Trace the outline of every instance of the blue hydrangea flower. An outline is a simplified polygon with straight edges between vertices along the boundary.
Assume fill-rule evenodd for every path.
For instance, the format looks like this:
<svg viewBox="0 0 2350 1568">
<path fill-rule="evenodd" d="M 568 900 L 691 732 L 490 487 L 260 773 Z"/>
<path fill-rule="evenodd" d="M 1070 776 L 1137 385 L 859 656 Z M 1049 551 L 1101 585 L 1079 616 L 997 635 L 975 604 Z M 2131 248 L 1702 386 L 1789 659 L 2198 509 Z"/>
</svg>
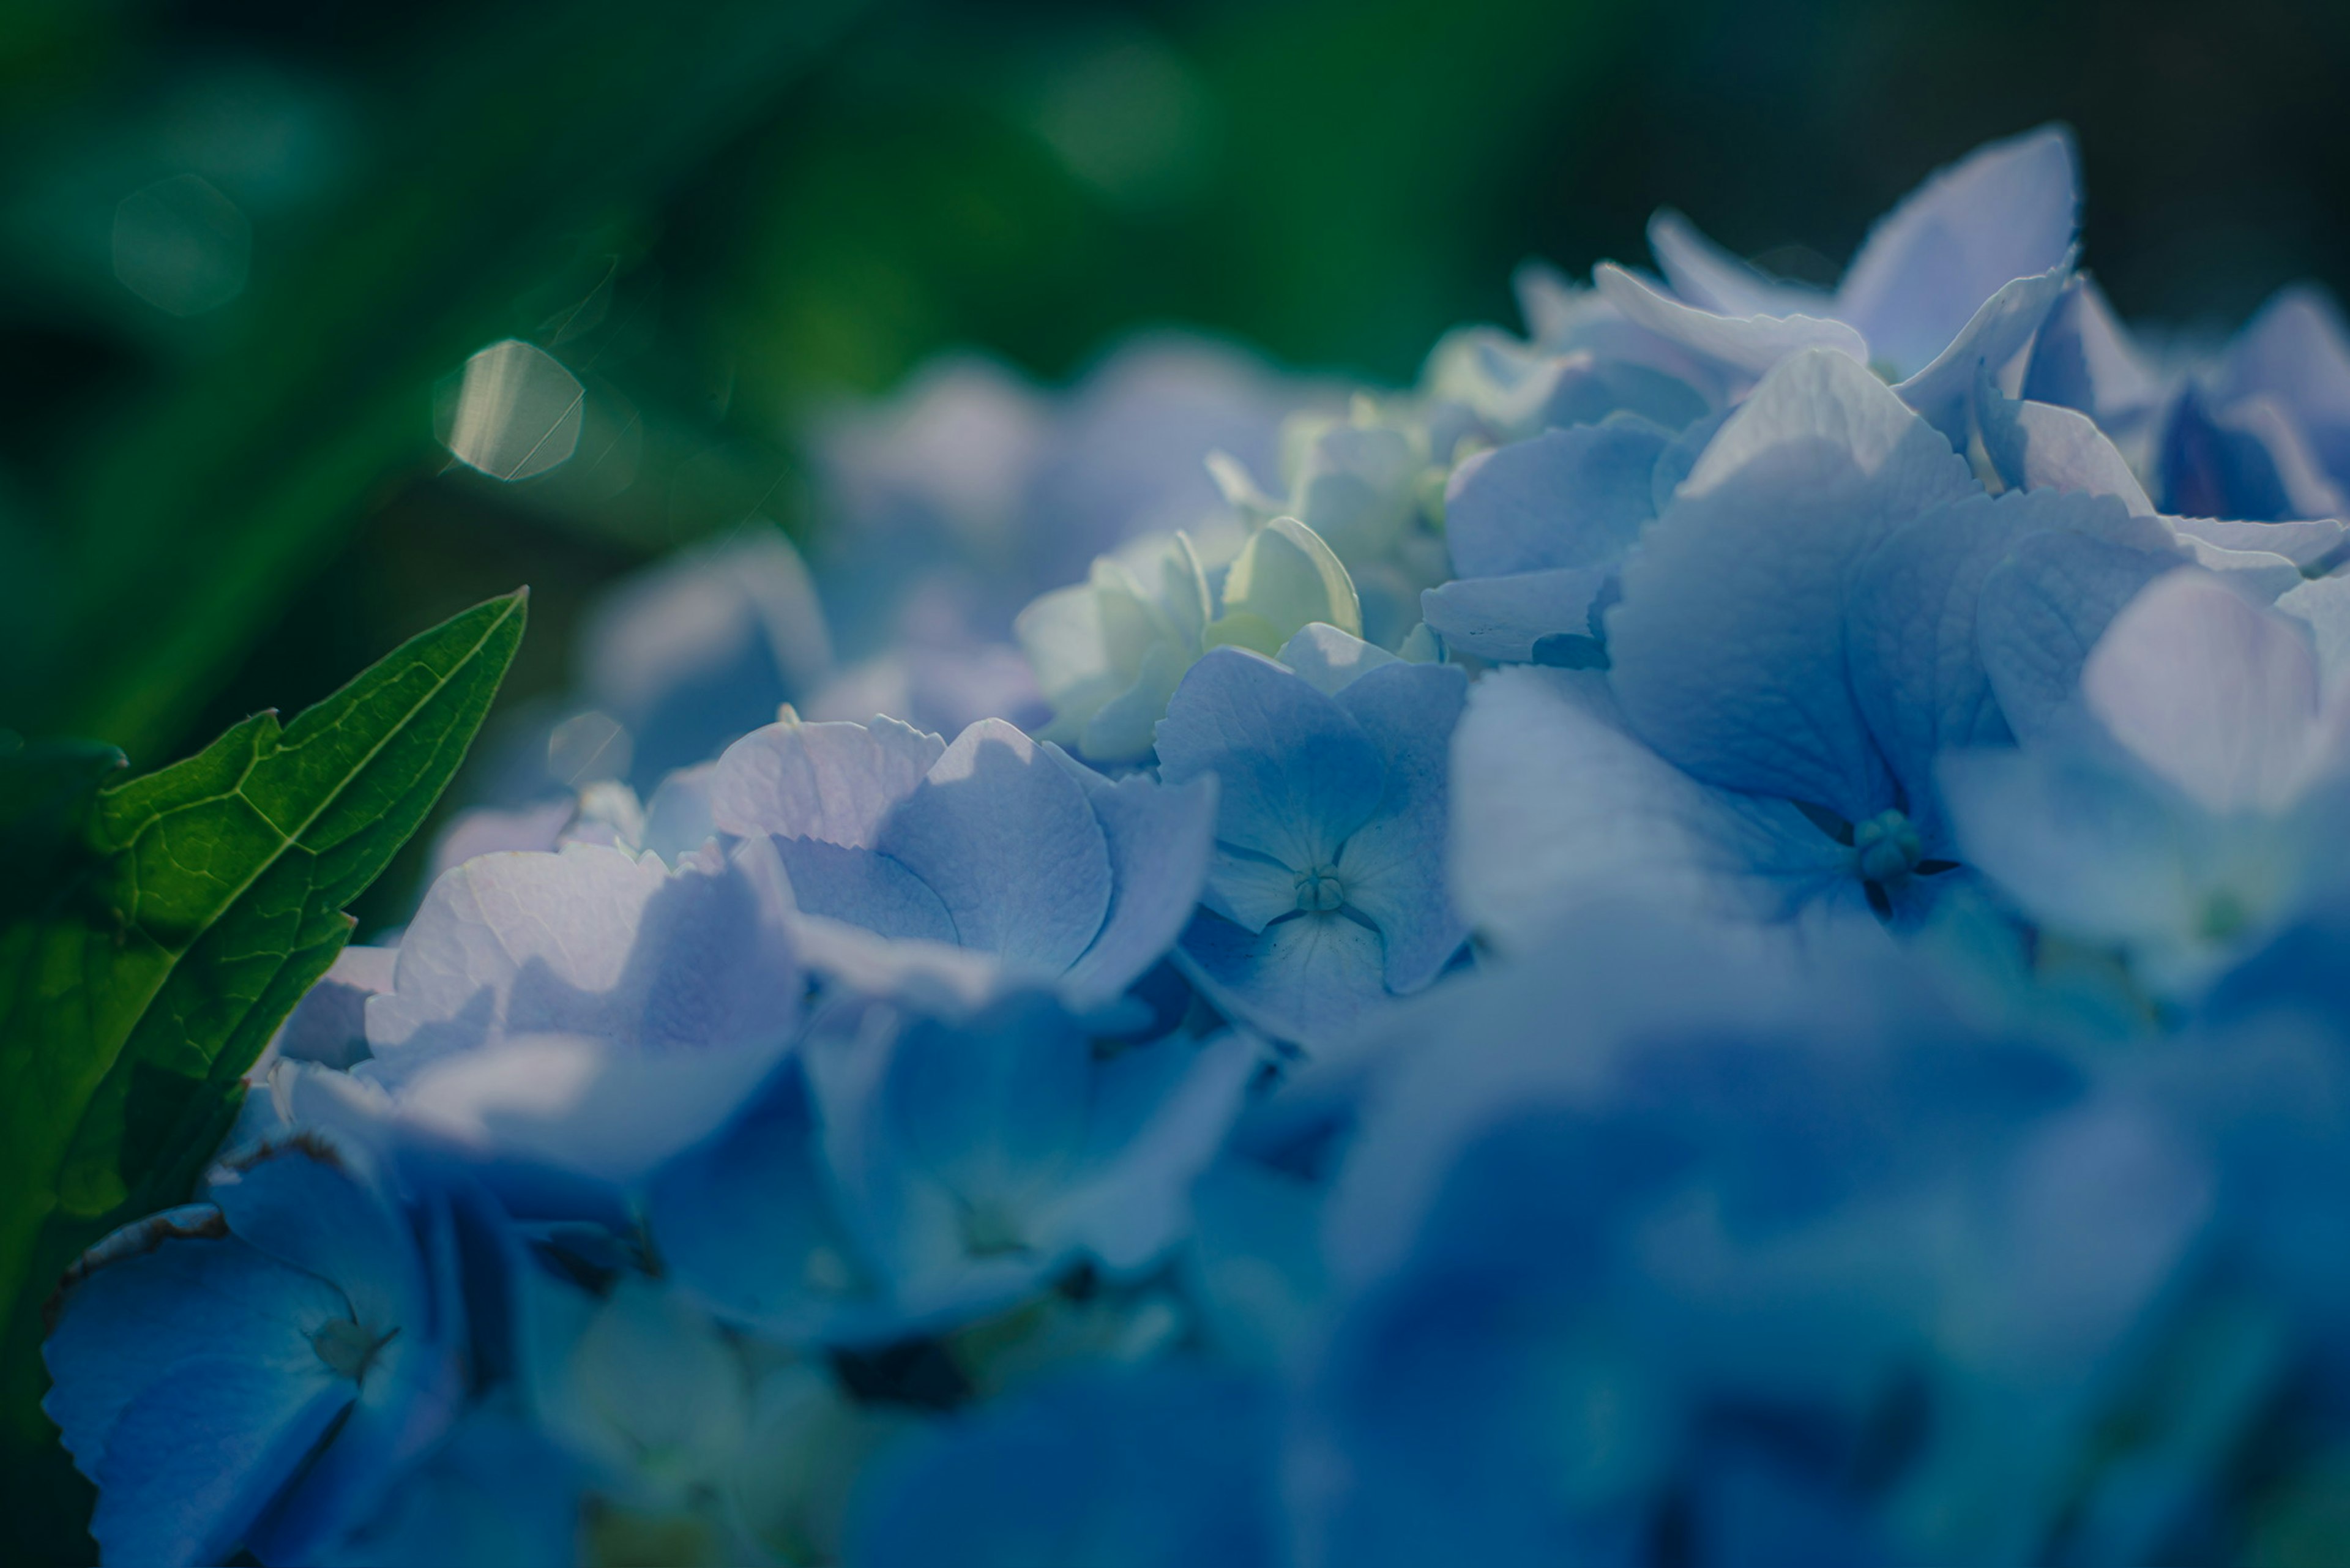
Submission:
<svg viewBox="0 0 2350 1568">
<path fill-rule="evenodd" d="M 1466 982 L 1413 1051 L 1395 1056 L 1340 1176 L 1327 1227 L 1342 1312 L 1312 1384 L 1313 1428 L 1328 1449 L 1315 1522 L 1331 1562 L 1645 1560 L 1672 1535 L 1700 1562 L 1968 1562 L 2033 1559 L 2085 1511 L 2102 1561 L 2141 1561 L 2188 1505 L 2133 1486 L 2131 1465 L 2165 1475 L 2166 1444 L 2241 1428 L 2280 1367 L 2272 1359 L 2248 1382 L 2221 1357 L 2170 1366 L 2194 1398 L 2145 1402 L 2124 1463 L 2082 1466 L 2083 1446 L 2137 1397 L 2121 1376 L 2170 1325 L 2211 1216 L 2211 1180 L 2191 1144 L 2139 1106 L 2106 1097 L 2061 1054 L 1978 1037 L 1936 1006 L 1930 977 L 1853 949 L 1810 957 L 1616 909 L 1591 911 L 1526 961 Z"/>
<path fill-rule="evenodd" d="M 2079 207 L 2075 153 L 2068 132 L 2054 126 L 1983 148 L 1932 177 L 1877 223 L 1833 296 L 1770 277 L 1718 248 L 1678 213 L 1662 211 L 1648 226 L 1651 249 L 1671 286 L 1669 294 L 1620 267 L 1604 264 L 1594 274 L 1601 296 L 1632 321 L 1752 381 L 1790 353 L 1825 348 L 1884 369 L 1902 399 L 1955 442 L 1966 438 L 1966 410 L 1979 365 L 2002 366 L 2028 344 L 2071 275 Z"/>
<path fill-rule="evenodd" d="M 2090 732 L 2055 731 L 2024 750 L 1959 753 L 1942 759 L 1943 778 L 1968 857 L 2047 929 L 2127 952 L 2146 982 L 2160 992 L 2190 987 L 2342 881 L 2346 870 L 2333 827 L 2350 784 L 2350 705 L 2322 698 L 2317 663 L 2301 632 L 2203 574 L 2181 570 L 2149 586 L 2113 621 L 2082 666 L 2076 691 Z"/>
<path fill-rule="evenodd" d="M 1214 803 L 1212 784 L 1172 785 L 1137 776 L 1115 784 L 999 720 L 982 721 L 950 743 L 892 721 L 878 718 L 870 727 L 847 723 L 775 724 L 730 747 L 709 780 L 714 824 L 778 866 L 798 912 L 899 942 L 985 955 L 1008 976 L 1059 985 L 1077 1007 L 1097 1007 L 1115 1001 L 1165 953 L 1183 927 L 1205 870 Z"/>
<path fill-rule="evenodd" d="M 1189 971 L 1219 1004 L 1269 1033 L 1310 1045 L 1343 1034 L 1389 1000 L 1425 988 L 1452 959 L 1466 933 L 1445 892 L 1446 753 L 1468 683 L 1457 667 L 1406 662 L 1329 627 L 1314 627 L 1291 640 L 1279 661 L 1236 649 L 1216 649 L 1200 661 L 1178 690 L 1157 732 L 1161 779 L 1179 784 L 1211 774 L 1221 780 L 1213 855 L 1198 915 L 1180 947 Z"/>
<path fill-rule="evenodd" d="M 456 1279 L 452 1216 L 444 1203 L 409 1212 L 345 1158 L 319 1142 L 298 1141 L 273 1147 L 213 1175 L 203 1200 L 120 1231 L 88 1255 L 68 1284 L 45 1354 L 55 1385 L 44 1406 L 78 1465 L 100 1489 L 93 1532 L 108 1562 L 197 1564 L 224 1561 L 246 1547 L 266 1562 L 307 1562 L 375 1508 L 400 1468 L 438 1437 L 467 1388 L 467 1324 Z"/>
<path fill-rule="evenodd" d="M 1623 566 L 1619 600 L 1606 611 L 1607 701 L 1583 681 L 1513 678 L 1482 683 L 1457 748 L 1457 887 L 1481 927 L 1521 937 L 1594 887 L 1627 885 L 1717 914 L 1783 920 L 1813 909 L 1914 917 L 1955 856 L 1933 769 L 1944 751 L 2043 732 L 2065 704 L 2081 656 L 2114 612 L 2147 581 L 2197 556 L 2229 568 L 2249 591 L 2273 593 L 2300 576 L 2285 557 L 2193 541 L 2115 496 L 2043 488 L 1989 498 L 1939 434 L 1850 358 L 1815 350 L 1783 361 L 1721 429 Z M 1670 781 L 1628 736 L 1690 777 Z"/>
<path fill-rule="evenodd" d="M 1132 1273 L 1162 1253 L 1186 1223 L 1186 1189 L 1222 1140 L 1262 1048 L 1232 1033 L 1200 1044 L 1181 1036 L 1107 1050 L 1051 997 L 1014 992 L 964 1018 L 927 1016 L 884 1004 L 861 1004 L 836 1022 L 811 1053 L 789 1060 L 725 1129 L 658 1173 L 650 1189 L 647 1218 L 654 1241 L 681 1280 L 726 1317 L 785 1333 L 871 1340 L 993 1309 L 1029 1293 L 1082 1257 L 1114 1273 Z"/>
</svg>

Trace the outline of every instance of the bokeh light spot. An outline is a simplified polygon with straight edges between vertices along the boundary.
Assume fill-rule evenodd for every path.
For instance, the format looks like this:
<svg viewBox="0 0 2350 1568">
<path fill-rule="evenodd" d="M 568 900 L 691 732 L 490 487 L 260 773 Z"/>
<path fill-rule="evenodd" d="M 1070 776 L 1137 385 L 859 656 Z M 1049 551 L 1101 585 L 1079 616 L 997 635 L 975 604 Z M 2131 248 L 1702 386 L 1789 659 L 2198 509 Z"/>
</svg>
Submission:
<svg viewBox="0 0 2350 1568">
<path fill-rule="evenodd" d="M 183 173 L 152 183 L 122 199 L 115 211 L 111 244 L 113 273 L 120 283 L 140 299 L 175 317 L 192 317 L 224 306 L 244 292 L 249 275 L 252 237 L 250 222 L 243 212 L 215 187 L 196 174 Z"/>
<path fill-rule="evenodd" d="M 582 383 L 552 355 L 521 339 L 506 339 L 482 349 L 468 358 L 444 443 L 459 461 L 494 478 L 512 483 L 543 473 L 567 461 L 576 452 L 582 430 L 585 392 Z"/>
</svg>

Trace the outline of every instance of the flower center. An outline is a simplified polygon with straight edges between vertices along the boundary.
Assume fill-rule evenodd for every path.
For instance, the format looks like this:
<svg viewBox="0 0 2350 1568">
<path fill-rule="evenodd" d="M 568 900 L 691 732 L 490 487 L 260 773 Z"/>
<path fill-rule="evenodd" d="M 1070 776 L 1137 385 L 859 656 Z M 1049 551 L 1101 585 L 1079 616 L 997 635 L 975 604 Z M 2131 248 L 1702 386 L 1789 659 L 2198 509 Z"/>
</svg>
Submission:
<svg viewBox="0 0 2350 1568">
<path fill-rule="evenodd" d="M 1345 890 L 1335 867 L 1325 865 L 1297 875 L 1295 885 L 1295 903 L 1298 909 L 1309 912 L 1328 912 L 1337 910 L 1345 901 Z"/>
<path fill-rule="evenodd" d="M 337 1374 L 356 1382 L 362 1381 L 380 1348 L 391 1339 L 392 1334 L 376 1334 L 358 1322 L 348 1318 L 332 1320 L 309 1335 L 314 1350 L 323 1363 Z"/>
<path fill-rule="evenodd" d="M 1854 826 L 1853 845 L 1859 877 L 1865 881 L 1880 884 L 1894 882 L 1916 870 L 1923 857 L 1923 845 L 1918 831 L 1901 811 L 1889 809 Z"/>
</svg>

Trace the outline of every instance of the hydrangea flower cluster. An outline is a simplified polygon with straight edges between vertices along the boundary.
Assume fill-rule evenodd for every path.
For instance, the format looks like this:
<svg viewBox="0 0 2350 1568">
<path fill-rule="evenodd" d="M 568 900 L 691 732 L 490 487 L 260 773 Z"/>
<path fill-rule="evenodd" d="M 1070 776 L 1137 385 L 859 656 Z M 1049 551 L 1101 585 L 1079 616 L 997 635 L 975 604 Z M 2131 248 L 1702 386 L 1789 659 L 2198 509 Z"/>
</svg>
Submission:
<svg viewBox="0 0 2350 1568">
<path fill-rule="evenodd" d="M 767 534 L 717 546 L 629 588 L 590 632 L 588 702 L 634 743 L 629 780 L 460 822 L 415 919 L 385 946 L 350 950 L 286 1023 L 200 1199 L 109 1238 L 58 1299 L 47 1408 L 100 1495 L 94 1530 L 109 1562 L 1393 1565 L 2342 1562 L 2350 1551 L 2350 860 L 2333 823 L 2350 805 L 2350 340 L 2323 296 L 2289 291 L 2213 359 L 2142 351 L 2078 267 L 2074 150 L 2053 129 L 1988 147 L 1929 181 L 1877 225 L 1832 295 L 1763 276 L 1667 212 L 1649 231 L 1659 272 L 1521 278 L 1528 336 L 1470 327 L 1440 342 L 1415 389 L 1341 399 L 1199 345 L 1143 344 L 1058 396 L 963 363 L 820 433 L 834 511 L 812 564 Z"/>
</svg>

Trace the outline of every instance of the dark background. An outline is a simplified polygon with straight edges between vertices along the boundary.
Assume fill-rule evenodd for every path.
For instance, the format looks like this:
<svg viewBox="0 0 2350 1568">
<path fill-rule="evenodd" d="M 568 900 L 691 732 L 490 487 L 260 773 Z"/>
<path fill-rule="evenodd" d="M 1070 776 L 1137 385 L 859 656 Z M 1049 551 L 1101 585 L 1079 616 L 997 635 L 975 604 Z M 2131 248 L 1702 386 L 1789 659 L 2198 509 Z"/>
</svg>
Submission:
<svg viewBox="0 0 2350 1568">
<path fill-rule="evenodd" d="M 1875 215 L 1932 168 L 1987 139 L 2060 118 L 2077 128 L 2087 175 L 2086 259 L 2125 314 L 2216 336 L 2289 279 L 2350 285 L 2350 6 L 2281 0 L 2075 0 L 2075 4 L 1511 0 L 1235 0 L 993 5 L 885 0 L 155 4 L 0 0 L 0 726 L 117 741 L 141 767 L 167 761 L 256 706 L 297 709 L 406 635 L 488 593 L 529 581 L 535 622 L 509 699 L 559 686 L 577 609 L 601 582 L 759 509 L 797 530 L 812 522 L 793 431 L 827 397 L 883 389 L 941 347 L 977 344 L 1047 379 L 1071 375 L 1109 337 L 1142 324 L 1193 323 L 1253 342 L 1284 362 L 1398 383 L 1451 323 L 1513 319 L 1507 280 L 1522 258 L 1644 260 L 1643 221 L 1661 202 L 1783 271 L 1828 282 Z M 551 344 L 637 418 L 631 472 L 503 485 L 447 468 L 431 436 L 433 391 L 475 348 L 511 334 Z M 250 274 L 230 303 L 182 318 L 120 283 L 111 239 L 125 196 L 192 171 L 250 221 Z"/>
</svg>

